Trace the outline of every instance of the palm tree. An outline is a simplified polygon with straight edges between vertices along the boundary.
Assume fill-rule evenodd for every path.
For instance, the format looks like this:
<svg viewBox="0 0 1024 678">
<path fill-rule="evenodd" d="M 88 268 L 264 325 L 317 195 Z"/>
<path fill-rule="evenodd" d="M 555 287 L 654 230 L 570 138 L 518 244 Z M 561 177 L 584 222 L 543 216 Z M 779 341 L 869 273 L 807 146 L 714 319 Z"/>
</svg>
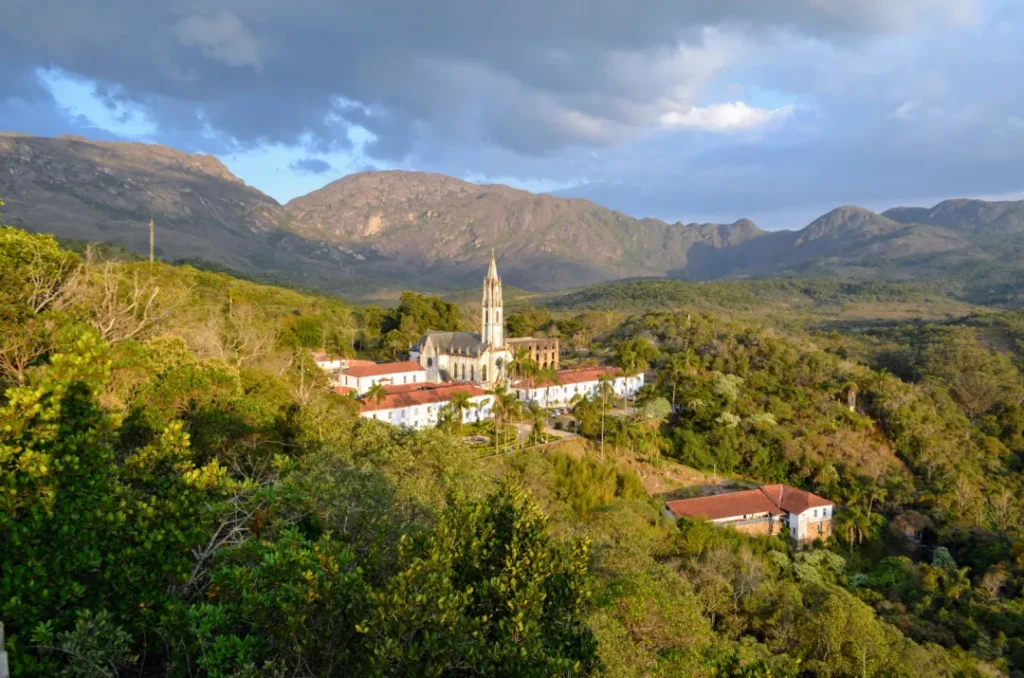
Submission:
<svg viewBox="0 0 1024 678">
<path fill-rule="evenodd" d="M 475 404 L 472 402 L 470 393 L 462 391 L 453 393 L 448 406 L 451 408 L 455 415 L 455 420 L 454 429 L 457 434 L 461 434 L 463 426 L 464 412 L 473 408 Z"/>
<path fill-rule="evenodd" d="M 533 429 L 531 435 L 535 443 L 543 442 L 545 423 L 547 413 L 546 409 L 535 402 L 531 402 L 528 407 L 533 425 Z"/>
<path fill-rule="evenodd" d="M 386 388 L 378 382 L 374 382 L 366 392 L 363 397 L 366 401 L 375 401 L 378 407 L 379 408 L 388 395 Z"/>
<path fill-rule="evenodd" d="M 601 399 L 601 458 L 603 463 L 605 456 L 605 451 L 604 447 L 605 437 L 605 419 L 607 400 L 610 397 L 614 397 L 614 393 L 613 378 L 608 375 L 603 375 L 599 378 L 598 387 L 598 393 Z"/>
<path fill-rule="evenodd" d="M 508 392 L 504 384 L 498 383 L 490 393 L 494 396 L 492 407 L 492 417 L 494 424 L 494 432 L 495 452 L 497 455 L 498 449 L 498 434 L 502 420 L 506 416 L 505 401 L 504 397 Z"/>
<path fill-rule="evenodd" d="M 850 506 L 844 512 L 844 518 L 842 523 L 850 549 L 850 553 L 852 557 L 854 540 L 856 539 L 857 543 L 862 543 L 870 527 L 870 519 L 860 506 Z"/>
<path fill-rule="evenodd" d="M 943 595 L 950 599 L 958 599 L 962 593 L 971 589 L 971 582 L 968 575 L 970 570 L 969 566 L 958 568 L 954 567 L 944 571 L 942 577 L 942 583 Z"/>
<path fill-rule="evenodd" d="M 455 435 L 457 422 L 458 413 L 449 403 L 440 408 L 438 415 L 438 422 L 437 427 L 449 434 Z"/>
<path fill-rule="evenodd" d="M 553 368 L 536 369 L 535 378 L 545 384 L 544 406 L 550 406 L 550 399 L 549 395 L 551 386 L 556 384 L 561 385 L 557 371 Z"/>
<path fill-rule="evenodd" d="M 506 420 L 513 422 L 517 421 L 522 417 L 523 409 L 523 405 L 516 397 L 514 393 L 508 393 L 501 397 L 504 401 L 503 406 Z M 507 444 L 507 427 L 505 443 Z M 518 428 L 517 430 L 517 440 L 518 438 Z"/>
<path fill-rule="evenodd" d="M 514 357 L 509 365 L 509 369 L 512 374 L 514 379 L 518 380 L 521 375 L 520 371 L 522 367 L 530 357 L 530 353 L 528 347 L 521 347 L 516 349 Z"/>
<path fill-rule="evenodd" d="M 666 372 L 672 384 L 672 411 L 676 412 L 676 388 L 679 384 L 679 380 L 686 376 L 696 372 L 696 366 L 700 362 L 700 358 L 692 348 L 687 349 L 673 355 L 669 360 Z"/>
<path fill-rule="evenodd" d="M 594 399 L 589 398 L 584 394 L 576 394 L 570 401 L 571 411 L 577 423 L 577 433 L 579 433 L 583 423 L 596 413 L 596 404 Z"/>
<path fill-rule="evenodd" d="M 517 417 L 521 409 L 521 405 L 517 399 L 514 392 L 509 392 L 503 384 L 498 384 L 491 392 L 494 396 L 494 401 L 492 407 L 492 411 L 495 424 L 495 434 L 494 432 L 496 454 L 498 449 L 498 433 L 502 424 Z"/>
</svg>

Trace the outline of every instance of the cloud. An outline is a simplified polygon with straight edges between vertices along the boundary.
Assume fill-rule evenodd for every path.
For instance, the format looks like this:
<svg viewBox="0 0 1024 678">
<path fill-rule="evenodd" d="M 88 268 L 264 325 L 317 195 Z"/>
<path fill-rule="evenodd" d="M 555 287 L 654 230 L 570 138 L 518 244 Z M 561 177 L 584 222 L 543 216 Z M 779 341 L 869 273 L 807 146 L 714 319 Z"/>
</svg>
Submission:
<svg viewBox="0 0 1024 678">
<path fill-rule="evenodd" d="M 901 196 L 1009 192 L 1024 173 L 1019 155 L 1024 67 L 1024 17 L 1013 0 L 652 0 L 642 3 L 601 0 L 581 4 L 567 0 L 528 0 L 501 4 L 464 0 L 417 3 L 407 0 L 152 0 L 18 0 L 7 4 L 0 28 L 0 127 L 50 134 L 64 117 L 66 131 L 129 135 L 127 120 L 161 143 L 245 159 L 246 172 L 266 163 L 273 171 L 254 174 L 262 180 L 293 173 L 287 191 L 306 189 L 319 180 L 300 161 L 321 157 L 336 173 L 367 165 L 422 169 L 460 176 L 512 177 L 518 185 L 562 187 L 586 180 L 595 196 L 633 213 L 674 217 L 711 212 L 731 217 L 810 204 L 895 199 Z M 100 106 L 65 100 L 35 77 L 41 67 L 69 82 L 83 83 Z M 274 185 L 256 185 L 287 200 Z"/>
<path fill-rule="evenodd" d="M 296 172 L 307 174 L 322 174 L 333 171 L 332 165 L 326 161 L 318 158 L 303 158 L 289 163 L 289 168 Z"/>
<path fill-rule="evenodd" d="M 181 44 L 187 47 L 197 47 L 210 58 L 233 67 L 250 66 L 258 71 L 262 68 L 257 41 L 238 17 L 229 12 L 222 10 L 213 15 L 191 14 L 178 21 L 174 28 L 174 32 Z"/>
<path fill-rule="evenodd" d="M 753 4 L 744 0 L 657 0 L 632 6 L 617 0 L 593 0 L 585 8 L 567 0 L 534 0 L 497 4 L 463 0 L 417 3 L 410 0 L 354 0 L 342 3 L 325 0 L 209 0 L 198 3 L 124 0 L 52 0 L 46 3 L 16 2 L 6 9 L 0 40 L 33 60 L 100 83 L 118 85 L 121 98 L 148 106 L 169 134 L 198 134 L 201 117 L 164 114 L 181 102 L 202 113 L 202 121 L 244 145 L 293 142 L 307 134 L 328 145 L 345 131 L 327 120 L 348 120 L 334 105 L 340 96 L 380 112 L 360 123 L 376 136 L 375 152 L 393 158 L 409 155 L 426 135 L 493 144 L 521 153 L 546 155 L 573 144 L 613 144 L 658 127 L 662 114 L 698 104 L 697 95 L 710 80 L 734 65 L 746 46 L 770 41 L 781 30 L 816 39 L 860 40 L 877 34 L 896 34 L 924 26 L 962 23 L 977 13 L 980 0 L 764 0 Z"/>
<path fill-rule="evenodd" d="M 673 111 L 662 115 L 661 122 L 668 127 L 679 127 L 709 131 L 726 132 L 746 130 L 763 126 L 771 122 L 786 118 L 793 113 L 794 108 L 790 105 L 771 110 L 760 108 L 753 108 L 741 101 L 712 105 L 704 108 L 694 107 L 683 113 Z"/>
</svg>

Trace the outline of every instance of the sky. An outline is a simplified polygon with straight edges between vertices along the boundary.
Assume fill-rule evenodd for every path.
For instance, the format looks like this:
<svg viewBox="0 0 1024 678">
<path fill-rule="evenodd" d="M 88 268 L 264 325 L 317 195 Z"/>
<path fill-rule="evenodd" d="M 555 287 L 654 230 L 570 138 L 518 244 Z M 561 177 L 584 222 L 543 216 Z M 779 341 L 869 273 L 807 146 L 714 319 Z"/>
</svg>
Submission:
<svg viewBox="0 0 1024 678">
<path fill-rule="evenodd" d="M 443 173 L 481 183 L 503 183 L 534 191 L 586 197 L 639 217 L 728 222 L 747 216 L 765 228 L 798 228 L 837 205 L 858 204 L 877 210 L 900 204 L 930 204 L 950 197 L 1024 198 L 1024 3 L 1013 0 L 519 0 L 515 3 L 437 0 L 0 0 L 0 130 L 47 136 L 74 134 L 96 139 L 145 141 L 216 155 L 238 176 L 283 203 L 349 173 L 375 169 L 408 169 Z"/>
</svg>

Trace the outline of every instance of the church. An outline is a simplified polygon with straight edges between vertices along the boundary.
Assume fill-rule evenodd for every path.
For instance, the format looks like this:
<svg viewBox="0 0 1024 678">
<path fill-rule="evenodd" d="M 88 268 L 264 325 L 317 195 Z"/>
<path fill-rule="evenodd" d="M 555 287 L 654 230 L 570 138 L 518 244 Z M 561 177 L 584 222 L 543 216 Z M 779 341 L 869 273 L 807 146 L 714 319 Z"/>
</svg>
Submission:
<svg viewBox="0 0 1024 678">
<path fill-rule="evenodd" d="M 410 360 L 417 362 L 427 373 L 427 380 L 431 382 L 470 382 L 489 389 L 507 380 L 509 365 L 519 353 L 526 353 L 543 368 L 557 369 L 559 361 L 558 339 L 528 337 L 505 340 L 502 287 L 492 249 L 489 268 L 483 283 L 481 333 L 429 331 L 410 350 Z"/>
</svg>

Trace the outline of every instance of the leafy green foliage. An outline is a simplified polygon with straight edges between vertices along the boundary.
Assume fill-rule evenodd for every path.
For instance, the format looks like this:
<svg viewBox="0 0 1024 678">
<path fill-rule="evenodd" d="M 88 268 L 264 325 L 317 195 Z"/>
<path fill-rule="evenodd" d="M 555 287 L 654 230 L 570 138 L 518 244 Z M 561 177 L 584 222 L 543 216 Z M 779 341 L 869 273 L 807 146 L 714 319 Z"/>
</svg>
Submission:
<svg viewBox="0 0 1024 678">
<path fill-rule="evenodd" d="M 5 228 L 0 253 L 0 376 L 6 388 L 0 407 L 0 604 L 16 676 L 142 675 L 275 676 L 308 675 L 538 675 L 977 676 L 1024 671 L 1024 557 L 1019 454 L 1024 453 L 1019 314 L 994 314 L 847 334 L 765 329 L 690 311 L 628 316 L 593 310 L 570 318 L 524 308 L 521 325 L 590 349 L 589 357 L 653 376 L 631 409 L 602 384 L 601 393 L 572 403 L 580 439 L 573 453 L 524 451 L 483 460 L 461 440 L 459 422 L 470 405 L 464 398 L 450 406 L 437 429 L 414 431 L 360 418 L 354 400 L 327 392 L 327 378 L 310 362 L 309 349 L 400 354 L 422 330 L 460 328 L 457 307 L 413 294 L 395 311 L 346 304 L 184 267 L 72 256 L 47 238 Z M 668 521 L 647 491 L 673 490 L 692 473 L 672 461 L 760 482 L 787 482 L 838 501 L 831 538 L 800 551 L 777 537 L 751 537 L 702 522 Z M 824 304 L 922 300 L 906 287 L 846 287 L 806 282 L 736 284 L 757 303 L 806 293 Z M 510 422 L 527 420 L 540 441 L 547 415 L 499 386 L 494 393 L 495 448 L 515 437 Z M 515 369 L 533 375 L 536 366 L 518 356 Z"/>
</svg>

